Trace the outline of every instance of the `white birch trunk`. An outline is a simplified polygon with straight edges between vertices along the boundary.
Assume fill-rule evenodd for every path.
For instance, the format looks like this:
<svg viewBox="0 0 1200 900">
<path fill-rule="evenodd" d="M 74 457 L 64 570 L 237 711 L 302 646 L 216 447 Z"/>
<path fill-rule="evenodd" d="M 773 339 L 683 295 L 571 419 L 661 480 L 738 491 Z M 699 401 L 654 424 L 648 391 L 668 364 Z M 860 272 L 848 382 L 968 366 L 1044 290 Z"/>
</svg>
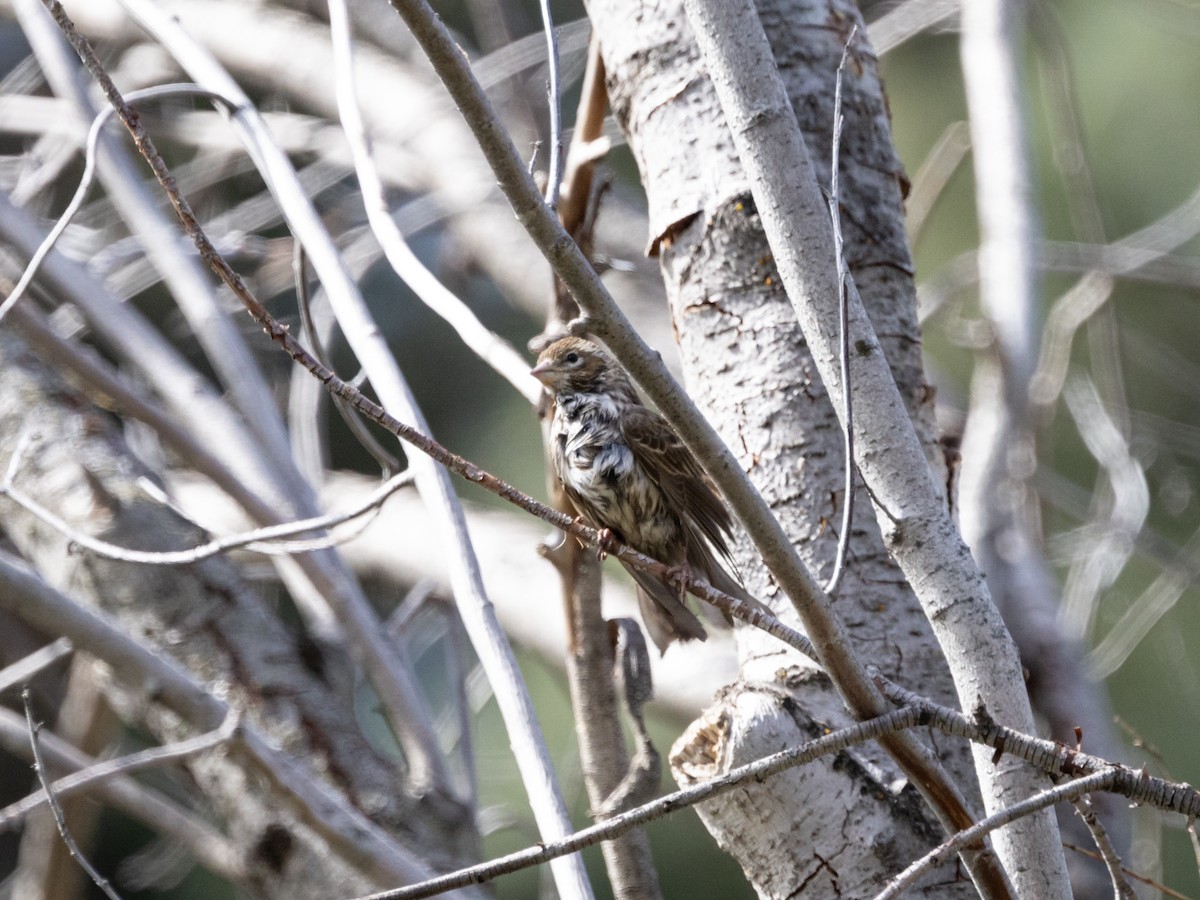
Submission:
<svg viewBox="0 0 1200 900">
<path fill-rule="evenodd" d="M 809 567 L 822 578 L 830 574 L 843 498 L 841 430 L 773 266 L 727 127 L 680 6 L 673 3 L 592 2 L 589 7 L 606 61 L 612 105 L 637 159 L 649 199 L 650 243 L 658 248 L 691 391 L 767 498 Z M 937 835 L 937 825 L 911 789 L 901 790 L 895 766 L 873 746 L 824 766 L 808 767 L 700 808 L 707 825 L 742 865 L 761 896 L 868 895 Z M 847 81 L 842 204 L 849 261 L 885 352 L 931 458 L 937 460 L 931 426 L 932 397 L 922 373 L 909 254 L 903 233 L 900 166 L 891 147 L 882 91 L 870 68 Z M 844 708 L 822 675 L 767 636 L 740 631 L 741 677 L 677 744 L 671 762 L 681 783 L 702 778 L 809 738 L 847 719 Z M 890 558 L 865 503 L 852 528 L 849 569 L 837 605 L 860 653 L 925 693 L 954 703 L 947 670 L 914 596 Z M 810 16 L 829 14 L 781 4 L 758 5 L 784 74 L 812 152 L 827 173 L 833 113 L 833 78 L 846 34 L 829 33 L 814 41 Z M 960 744 L 940 738 L 934 743 L 969 796 L 976 796 L 969 758 Z M 745 540 L 738 555 L 750 591 L 771 602 L 775 594 Z M 926 896 L 971 896 L 973 888 L 941 873 L 923 889 Z M 780 596 L 775 612 L 795 624 L 792 606 Z"/>
</svg>

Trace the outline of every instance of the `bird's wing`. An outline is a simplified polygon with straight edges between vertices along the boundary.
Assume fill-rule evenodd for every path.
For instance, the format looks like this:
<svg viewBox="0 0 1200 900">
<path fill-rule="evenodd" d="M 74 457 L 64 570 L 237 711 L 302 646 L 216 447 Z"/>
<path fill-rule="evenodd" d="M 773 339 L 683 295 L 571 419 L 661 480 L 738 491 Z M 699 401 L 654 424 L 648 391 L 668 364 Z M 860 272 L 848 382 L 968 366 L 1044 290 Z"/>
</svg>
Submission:
<svg viewBox="0 0 1200 900">
<path fill-rule="evenodd" d="M 661 415 L 647 408 L 638 406 L 624 410 L 620 420 L 624 438 L 641 469 L 654 481 L 667 498 L 672 508 L 682 513 L 723 556 L 729 558 L 728 539 L 733 530 L 730 514 L 714 487 L 691 452 Z"/>
</svg>

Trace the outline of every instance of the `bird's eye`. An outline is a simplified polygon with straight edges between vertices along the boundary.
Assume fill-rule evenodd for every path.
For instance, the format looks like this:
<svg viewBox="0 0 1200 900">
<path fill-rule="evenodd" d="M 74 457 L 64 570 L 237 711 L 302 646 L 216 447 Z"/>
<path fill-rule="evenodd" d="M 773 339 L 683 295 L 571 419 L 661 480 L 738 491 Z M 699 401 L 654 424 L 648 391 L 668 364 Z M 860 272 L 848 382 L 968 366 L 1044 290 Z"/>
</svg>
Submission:
<svg viewBox="0 0 1200 900">
<path fill-rule="evenodd" d="M 579 363 L 580 359 L 579 354 L 573 351 L 564 356 L 564 361 L 569 365 L 575 365 Z"/>
</svg>

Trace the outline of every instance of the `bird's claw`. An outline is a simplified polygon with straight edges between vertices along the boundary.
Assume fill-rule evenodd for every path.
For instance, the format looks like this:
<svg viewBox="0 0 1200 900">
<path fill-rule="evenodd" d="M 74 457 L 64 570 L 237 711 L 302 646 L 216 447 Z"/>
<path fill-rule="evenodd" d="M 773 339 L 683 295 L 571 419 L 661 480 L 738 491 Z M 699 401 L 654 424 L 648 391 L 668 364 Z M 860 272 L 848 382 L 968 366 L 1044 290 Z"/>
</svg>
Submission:
<svg viewBox="0 0 1200 900">
<path fill-rule="evenodd" d="M 608 528 L 603 528 L 599 530 L 598 539 L 598 549 L 597 554 L 600 561 L 605 560 L 615 547 L 616 539 L 614 532 Z"/>
<path fill-rule="evenodd" d="M 685 562 L 679 565 L 670 567 L 668 571 L 668 580 L 675 585 L 677 589 L 680 602 L 683 602 L 687 594 L 687 590 L 692 578 L 692 574 L 689 564 Z"/>
</svg>

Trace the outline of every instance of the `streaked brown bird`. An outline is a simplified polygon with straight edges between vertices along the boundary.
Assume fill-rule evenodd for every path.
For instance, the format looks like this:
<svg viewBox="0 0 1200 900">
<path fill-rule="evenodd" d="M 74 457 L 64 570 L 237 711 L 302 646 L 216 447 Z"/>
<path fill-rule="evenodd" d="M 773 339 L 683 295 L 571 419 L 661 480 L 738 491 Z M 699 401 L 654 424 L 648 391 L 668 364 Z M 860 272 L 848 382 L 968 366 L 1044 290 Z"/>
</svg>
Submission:
<svg viewBox="0 0 1200 900">
<path fill-rule="evenodd" d="M 541 353 L 531 372 L 553 396 L 555 407 L 551 427 L 553 469 L 578 512 L 597 528 L 610 530 L 617 539 L 666 564 L 704 577 L 715 588 L 760 607 L 715 555 L 731 563 L 727 542 L 732 530 L 731 515 L 694 456 L 662 416 L 642 404 L 627 373 L 597 345 L 570 336 L 552 343 Z M 637 594 L 643 621 L 661 653 L 675 640 L 706 639 L 706 631 L 697 617 L 683 602 L 678 589 L 648 573 L 625 566 L 637 584 Z"/>
</svg>

